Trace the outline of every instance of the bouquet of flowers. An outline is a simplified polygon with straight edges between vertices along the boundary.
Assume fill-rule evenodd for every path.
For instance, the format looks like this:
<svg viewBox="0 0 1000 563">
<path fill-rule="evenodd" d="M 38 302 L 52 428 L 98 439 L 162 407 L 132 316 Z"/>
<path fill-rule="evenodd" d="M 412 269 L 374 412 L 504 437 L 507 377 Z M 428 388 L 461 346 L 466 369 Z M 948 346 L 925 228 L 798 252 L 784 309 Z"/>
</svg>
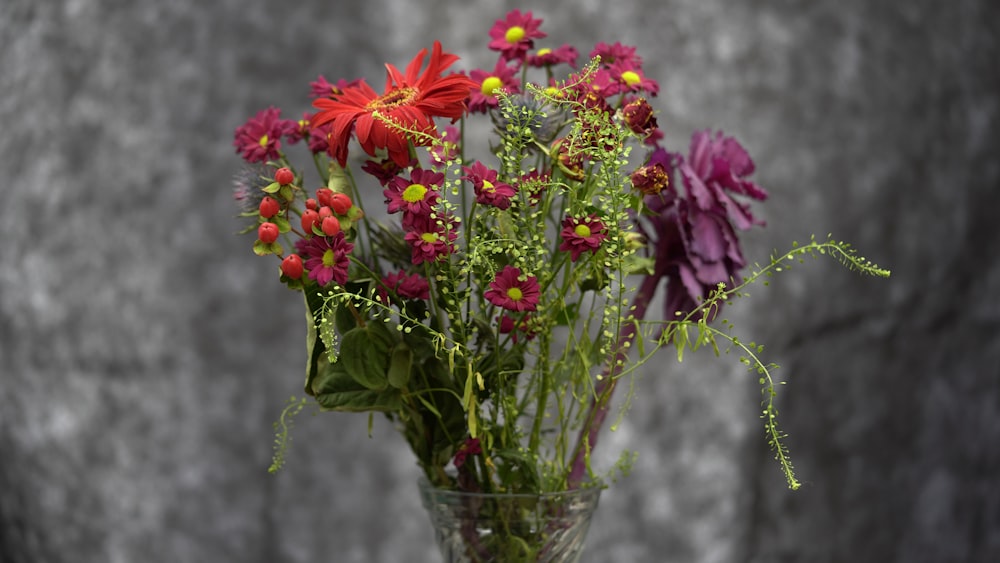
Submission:
<svg viewBox="0 0 1000 563">
<path fill-rule="evenodd" d="M 658 95 L 659 83 L 647 76 L 634 46 L 598 42 L 584 59 L 573 45 L 535 48 L 546 37 L 533 13 L 513 10 L 491 28 L 489 47 L 499 55 L 493 68 L 455 71 L 456 57 L 438 43 L 418 53 L 402 70 L 388 63 L 385 88 L 379 93 L 362 80 L 329 82 L 321 76 L 311 84 L 312 109 L 297 120 L 282 118 L 279 108 L 266 108 L 236 130 L 235 147 L 247 164 L 237 179 L 237 191 L 258 255 L 273 259 L 282 283 L 303 295 L 308 325 L 305 391 L 323 410 L 384 413 L 405 437 L 427 481 L 435 488 L 477 492 L 540 493 L 571 490 L 601 482 L 589 463 L 616 387 L 662 347 L 673 346 L 678 354 L 703 346 L 735 350 L 761 378 L 766 435 L 792 488 L 798 487 L 776 424 L 770 366 L 758 359 L 757 349 L 712 324 L 724 303 L 755 281 L 808 254 L 831 253 L 852 269 L 887 276 L 840 241 L 813 241 L 776 256 L 747 276 L 738 233 L 759 224 L 748 203 L 768 196 L 751 178 L 755 165 L 740 142 L 719 132 L 696 131 L 686 153 L 668 151 L 650 99 Z M 288 146 L 301 144 L 312 165 L 294 163 Z M 662 316 L 650 315 L 652 298 L 664 290 Z M 273 469 L 280 467 L 284 445 L 280 439 Z M 472 154 L 478 138 L 486 148 Z"/>
</svg>

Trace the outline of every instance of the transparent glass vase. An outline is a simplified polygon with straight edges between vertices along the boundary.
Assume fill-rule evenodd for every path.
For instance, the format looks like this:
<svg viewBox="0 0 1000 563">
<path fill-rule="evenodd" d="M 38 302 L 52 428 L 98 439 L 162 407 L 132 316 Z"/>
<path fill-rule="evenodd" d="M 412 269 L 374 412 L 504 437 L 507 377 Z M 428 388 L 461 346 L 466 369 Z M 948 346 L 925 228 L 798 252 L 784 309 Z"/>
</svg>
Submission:
<svg viewBox="0 0 1000 563">
<path fill-rule="evenodd" d="M 541 495 L 468 493 L 434 488 L 424 479 L 419 483 L 422 502 L 429 515 L 445 563 L 485 563 L 489 562 L 516 563 L 576 563 L 582 553 L 591 518 L 597 507 L 601 489 L 597 487 Z"/>
</svg>

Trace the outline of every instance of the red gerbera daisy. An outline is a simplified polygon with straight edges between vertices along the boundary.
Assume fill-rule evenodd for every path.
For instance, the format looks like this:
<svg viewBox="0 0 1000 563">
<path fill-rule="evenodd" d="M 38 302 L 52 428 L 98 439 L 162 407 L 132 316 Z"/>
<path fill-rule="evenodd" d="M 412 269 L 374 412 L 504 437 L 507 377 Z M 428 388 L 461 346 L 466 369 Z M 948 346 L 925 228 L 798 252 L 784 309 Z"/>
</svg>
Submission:
<svg viewBox="0 0 1000 563">
<path fill-rule="evenodd" d="M 466 111 L 465 101 L 471 88 L 477 86 L 467 77 L 458 73 L 442 77 L 441 73 L 459 59 L 456 55 L 443 52 L 439 41 L 435 41 L 427 67 L 420 73 L 427 51 L 422 49 L 402 73 L 393 65 L 386 63 L 387 75 L 385 92 L 379 96 L 364 80 L 351 87 L 346 87 L 336 99 L 322 98 L 314 100 L 313 105 L 319 110 L 312 120 L 314 127 L 330 122 L 334 125 L 330 139 L 332 152 L 342 166 L 346 164 L 348 143 L 353 125 L 358 140 L 365 152 L 374 157 L 376 149 L 386 149 L 390 158 L 400 166 L 405 166 L 410 162 L 409 145 L 410 140 L 421 146 L 431 144 L 425 139 L 415 139 L 384 121 L 389 120 L 403 127 L 437 135 L 432 117 L 460 118 Z M 376 111 L 381 117 L 373 116 Z"/>
<path fill-rule="evenodd" d="M 520 312 L 536 310 L 540 295 L 540 288 L 535 276 L 525 276 L 524 280 L 520 279 L 523 274 L 519 268 L 508 265 L 496 275 L 494 281 L 489 284 L 489 288 L 483 295 L 490 303 L 508 310 Z"/>
</svg>

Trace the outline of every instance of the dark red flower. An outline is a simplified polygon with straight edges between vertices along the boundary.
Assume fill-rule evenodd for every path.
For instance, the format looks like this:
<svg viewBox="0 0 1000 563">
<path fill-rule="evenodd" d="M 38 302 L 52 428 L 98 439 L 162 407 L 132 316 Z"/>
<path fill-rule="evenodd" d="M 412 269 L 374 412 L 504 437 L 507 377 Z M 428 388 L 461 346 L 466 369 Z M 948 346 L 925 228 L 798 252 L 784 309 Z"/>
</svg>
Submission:
<svg viewBox="0 0 1000 563">
<path fill-rule="evenodd" d="M 385 119 L 402 127 L 436 136 L 436 128 L 432 117 L 459 118 L 466 112 L 465 100 L 471 88 L 477 86 L 467 77 L 460 74 L 441 76 L 442 72 L 459 59 L 456 55 L 443 52 L 439 41 L 435 41 L 427 67 L 420 73 L 428 50 L 421 50 L 402 73 L 394 65 L 386 64 L 387 76 L 384 92 L 381 96 L 363 81 L 345 88 L 335 99 L 321 98 L 314 100 L 313 105 L 319 110 L 313 118 L 313 126 L 317 127 L 329 122 L 333 127 L 329 140 L 332 154 L 342 166 L 346 164 L 348 144 L 352 129 L 365 152 L 374 157 L 376 149 L 386 149 L 390 158 L 400 166 L 406 166 L 410 162 L 409 143 L 424 146 L 431 144 L 428 139 L 404 132 L 389 124 Z"/>
</svg>

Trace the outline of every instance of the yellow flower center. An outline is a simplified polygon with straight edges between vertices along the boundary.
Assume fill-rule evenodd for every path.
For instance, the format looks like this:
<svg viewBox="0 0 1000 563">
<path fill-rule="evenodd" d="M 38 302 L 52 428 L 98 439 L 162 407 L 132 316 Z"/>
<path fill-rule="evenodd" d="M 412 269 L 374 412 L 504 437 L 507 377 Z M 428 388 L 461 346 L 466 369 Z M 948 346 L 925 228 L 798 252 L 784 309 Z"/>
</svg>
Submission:
<svg viewBox="0 0 1000 563">
<path fill-rule="evenodd" d="M 425 242 L 431 244 L 436 243 L 439 239 L 439 234 L 431 232 L 427 232 L 422 234 L 421 235 L 421 239 Z"/>
<path fill-rule="evenodd" d="M 259 145 L 262 147 L 266 147 L 269 141 L 269 137 L 265 133 L 259 140 Z"/>
<path fill-rule="evenodd" d="M 543 56 L 548 54 L 552 52 L 553 51 L 549 48 L 542 48 L 537 51 L 537 55 L 539 56 Z"/>
<path fill-rule="evenodd" d="M 407 202 L 412 203 L 419 202 L 423 200 L 428 190 L 423 184 L 410 184 L 402 193 L 402 199 Z"/>
<path fill-rule="evenodd" d="M 327 249 L 324 253 L 322 257 L 322 263 L 324 267 L 330 267 L 334 266 L 336 262 L 335 257 L 335 252 L 331 249 Z"/>
<path fill-rule="evenodd" d="M 629 70 L 623 72 L 621 76 L 622 80 L 628 85 L 631 86 L 639 83 L 641 80 L 640 76 L 634 71 Z"/>
<path fill-rule="evenodd" d="M 506 31 L 505 36 L 505 40 L 509 43 L 513 44 L 518 42 L 522 40 L 526 33 L 523 27 L 517 26 L 512 26 Z"/>
<path fill-rule="evenodd" d="M 574 231 L 577 236 L 585 238 L 591 236 L 592 232 L 588 226 L 583 224 L 578 224 L 574 229 Z"/>
<path fill-rule="evenodd" d="M 483 182 L 481 190 L 486 192 L 491 193 L 495 192 L 495 188 L 494 184 L 487 180 L 483 180 Z"/>
<path fill-rule="evenodd" d="M 481 88 L 481 93 L 485 95 L 491 95 L 498 89 L 502 88 L 503 84 L 501 79 L 495 76 L 490 76 L 483 81 Z"/>
<path fill-rule="evenodd" d="M 515 301 L 519 301 L 523 298 L 523 294 L 521 290 L 516 287 L 512 287 L 507 290 L 507 296 L 511 299 Z"/>
<path fill-rule="evenodd" d="M 366 104 L 365 109 L 369 111 L 373 111 L 381 109 L 390 109 L 402 105 L 410 104 L 416 97 L 418 93 L 417 89 L 410 87 L 403 87 L 401 88 L 396 88 L 379 97 L 372 100 Z"/>
</svg>

